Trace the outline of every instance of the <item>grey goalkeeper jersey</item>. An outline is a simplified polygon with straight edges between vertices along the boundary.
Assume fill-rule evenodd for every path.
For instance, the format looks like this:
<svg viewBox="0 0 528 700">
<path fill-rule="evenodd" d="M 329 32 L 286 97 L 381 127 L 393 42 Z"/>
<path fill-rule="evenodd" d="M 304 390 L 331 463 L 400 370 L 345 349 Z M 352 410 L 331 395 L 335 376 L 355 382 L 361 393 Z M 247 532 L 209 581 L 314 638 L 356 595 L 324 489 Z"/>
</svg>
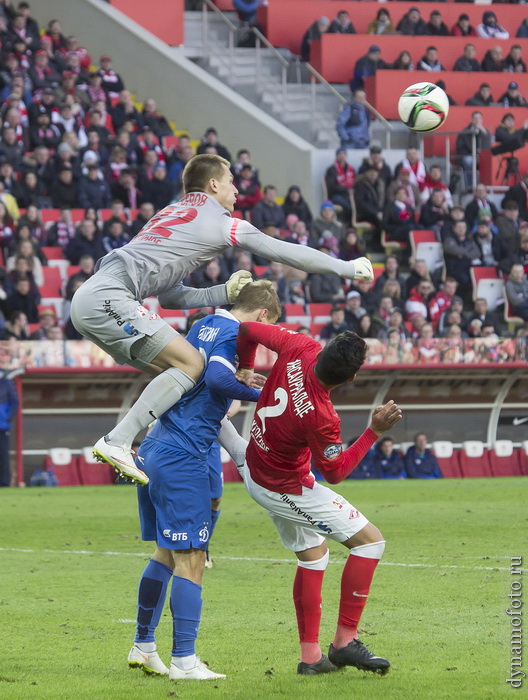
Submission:
<svg viewBox="0 0 528 700">
<path fill-rule="evenodd" d="M 141 300 L 151 296 L 163 296 L 160 300 L 163 306 L 164 293 L 168 305 L 173 306 L 174 299 L 183 288 L 180 284 L 186 276 L 233 245 L 268 259 L 286 264 L 308 272 L 334 273 L 344 277 L 352 277 L 354 273 L 354 263 L 334 259 L 327 255 L 307 247 L 278 240 L 265 235 L 247 221 L 232 218 L 228 211 L 221 206 L 215 198 L 200 192 L 186 194 L 178 203 L 167 206 L 158 212 L 128 244 L 107 254 L 96 264 L 96 271 L 112 273 L 116 268 L 115 262 L 119 262 L 132 282 L 134 295 Z"/>
</svg>

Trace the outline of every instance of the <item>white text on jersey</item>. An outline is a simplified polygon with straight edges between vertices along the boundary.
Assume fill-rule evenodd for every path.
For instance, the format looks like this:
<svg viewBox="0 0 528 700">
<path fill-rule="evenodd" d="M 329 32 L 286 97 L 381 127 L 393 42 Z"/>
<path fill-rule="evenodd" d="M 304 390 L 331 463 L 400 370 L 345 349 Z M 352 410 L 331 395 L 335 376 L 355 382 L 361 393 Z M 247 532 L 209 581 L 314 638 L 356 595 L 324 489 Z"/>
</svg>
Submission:
<svg viewBox="0 0 528 700">
<path fill-rule="evenodd" d="M 198 336 L 199 340 L 206 342 L 210 342 L 214 341 L 220 330 L 220 328 L 213 328 L 205 326 L 200 329 Z"/>
<path fill-rule="evenodd" d="M 288 385 L 294 406 L 294 412 L 297 416 L 302 417 L 307 413 L 314 410 L 314 406 L 309 399 L 304 387 L 301 360 L 300 359 L 287 363 L 287 375 Z"/>
</svg>

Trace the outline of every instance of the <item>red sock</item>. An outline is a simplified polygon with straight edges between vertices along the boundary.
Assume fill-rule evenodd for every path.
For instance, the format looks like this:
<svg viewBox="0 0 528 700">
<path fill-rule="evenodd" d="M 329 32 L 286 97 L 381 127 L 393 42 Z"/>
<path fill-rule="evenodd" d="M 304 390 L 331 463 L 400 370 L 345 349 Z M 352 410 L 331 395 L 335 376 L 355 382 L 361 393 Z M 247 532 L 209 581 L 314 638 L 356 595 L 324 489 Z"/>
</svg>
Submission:
<svg viewBox="0 0 528 700">
<path fill-rule="evenodd" d="M 345 646 L 356 637 L 359 621 L 367 600 L 370 587 L 379 559 L 375 559 L 356 556 L 351 554 L 348 558 L 343 571 L 341 582 L 341 595 L 337 631 L 333 644 L 337 649 Z"/>
<path fill-rule="evenodd" d="M 318 641 L 321 616 L 321 608 L 322 600 L 321 593 L 324 571 L 308 569 L 298 566 L 293 588 L 293 595 L 296 611 L 301 649 L 301 661 L 308 663 L 315 663 L 321 659 L 321 652 Z"/>
</svg>

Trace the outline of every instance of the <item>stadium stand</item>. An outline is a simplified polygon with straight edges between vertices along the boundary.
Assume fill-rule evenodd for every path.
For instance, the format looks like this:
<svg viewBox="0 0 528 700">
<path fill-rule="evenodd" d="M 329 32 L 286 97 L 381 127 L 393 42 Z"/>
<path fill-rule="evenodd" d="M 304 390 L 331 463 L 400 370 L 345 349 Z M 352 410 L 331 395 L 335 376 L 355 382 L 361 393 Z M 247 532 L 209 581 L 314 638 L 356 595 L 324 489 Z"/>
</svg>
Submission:
<svg viewBox="0 0 528 700">
<path fill-rule="evenodd" d="M 78 468 L 78 461 L 69 448 L 61 447 L 52 448 L 48 451 L 48 455 L 44 460 L 44 468 L 53 472 L 57 480 L 59 486 L 77 486 L 81 485 L 81 481 Z"/>
<path fill-rule="evenodd" d="M 452 441 L 436 441 L 432 443 L 432 448 L 440 466 L 442 473 L 445 478 L 461 478 L 462 475 L 460 469 L 458 457 L 458 452 L 455 452 Z"/>
<path fill-rule="evenodd" d="M 514 449 L 512 440 L 496 440 L 489 452 L 489 457 L 491 472 L 493 476 L 519 476 L 522 474 L 520 460 L 520 455 L 519 451 Z"/>
<path fill-rule="evenodd" d="M 492 476 L 489 461 L 489 452 L 485 450 L 483 442 L 475 440 L 463 441 L 462 449 L 459 454 L 459 461 L 461 473 L 463 477 L 487 477 Z"/>
</svg>

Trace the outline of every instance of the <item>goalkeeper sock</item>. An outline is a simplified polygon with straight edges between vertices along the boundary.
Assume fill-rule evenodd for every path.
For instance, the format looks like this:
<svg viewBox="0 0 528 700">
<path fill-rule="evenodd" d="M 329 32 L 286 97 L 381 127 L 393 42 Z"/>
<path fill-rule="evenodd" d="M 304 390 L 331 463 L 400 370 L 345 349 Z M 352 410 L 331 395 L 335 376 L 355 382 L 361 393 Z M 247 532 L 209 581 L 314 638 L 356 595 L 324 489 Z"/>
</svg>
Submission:
<svg viewBox="0 0 528 700">
<path fill-rule="evenodd" d="M 155 632 L 160 620 L 166 598 L 167 587 L 173 573 L 171 569 L 160 562 L 151 559 L 144 570 L 139 583 L 137 613 L 137 619 L 135 643 L 142 643 L 155 642 Z"/>
<path fill-rule="evenodd" d="M 183 657 L 195 655 L 195 644 L 198 633 L 202 607 L 201 586 L 189 580 L 178 576 L 174 576 L 171 591 L 170 604 L 173 620 L 173 640 L 172 657 Z"/>
<path fill-rule="evenodd" d="M 211 513 L 210 531 L 209 538 L 209 543 L 211 539 L 218 520 L 220 515 L 221 510 L 212 510 Z"/>
<path fill-rule="evenodd" d="M 324 572 L 328 563 L 329 555 L 328 551 L 321 559 L 307 562 L 299 561 L 293 587 L 293 596 L 296 612 L 301 650 L 301 661 L 307 663 L 317 663 L 322 656 L 319 644 L 319 635 L 322 599 L 321 594 Z"/>
<path fill-rule="evenodd" d="M 195 381 L 179 368 L 171 367 L 150 381 L 132 407 L 125 416 L 108 434 L 105 439 L 108 444 L 116 446 L 123 445 L 129 448 L 138 433 L 175 404 L 187 392 L 195 386 Z"/>
<path fill-rule="evenodd" d="M 376 568 L 385 548 L 385 542 L 381 541 L 352 548 L 344 568 L 341 581 L 341 595 L 337 631 L 332 645 L 337 649 L 348 645 L 353 639 L 357 638 L 357 631 L 360 618 L 368 597 L 370 587 Z"/>
</svg>

